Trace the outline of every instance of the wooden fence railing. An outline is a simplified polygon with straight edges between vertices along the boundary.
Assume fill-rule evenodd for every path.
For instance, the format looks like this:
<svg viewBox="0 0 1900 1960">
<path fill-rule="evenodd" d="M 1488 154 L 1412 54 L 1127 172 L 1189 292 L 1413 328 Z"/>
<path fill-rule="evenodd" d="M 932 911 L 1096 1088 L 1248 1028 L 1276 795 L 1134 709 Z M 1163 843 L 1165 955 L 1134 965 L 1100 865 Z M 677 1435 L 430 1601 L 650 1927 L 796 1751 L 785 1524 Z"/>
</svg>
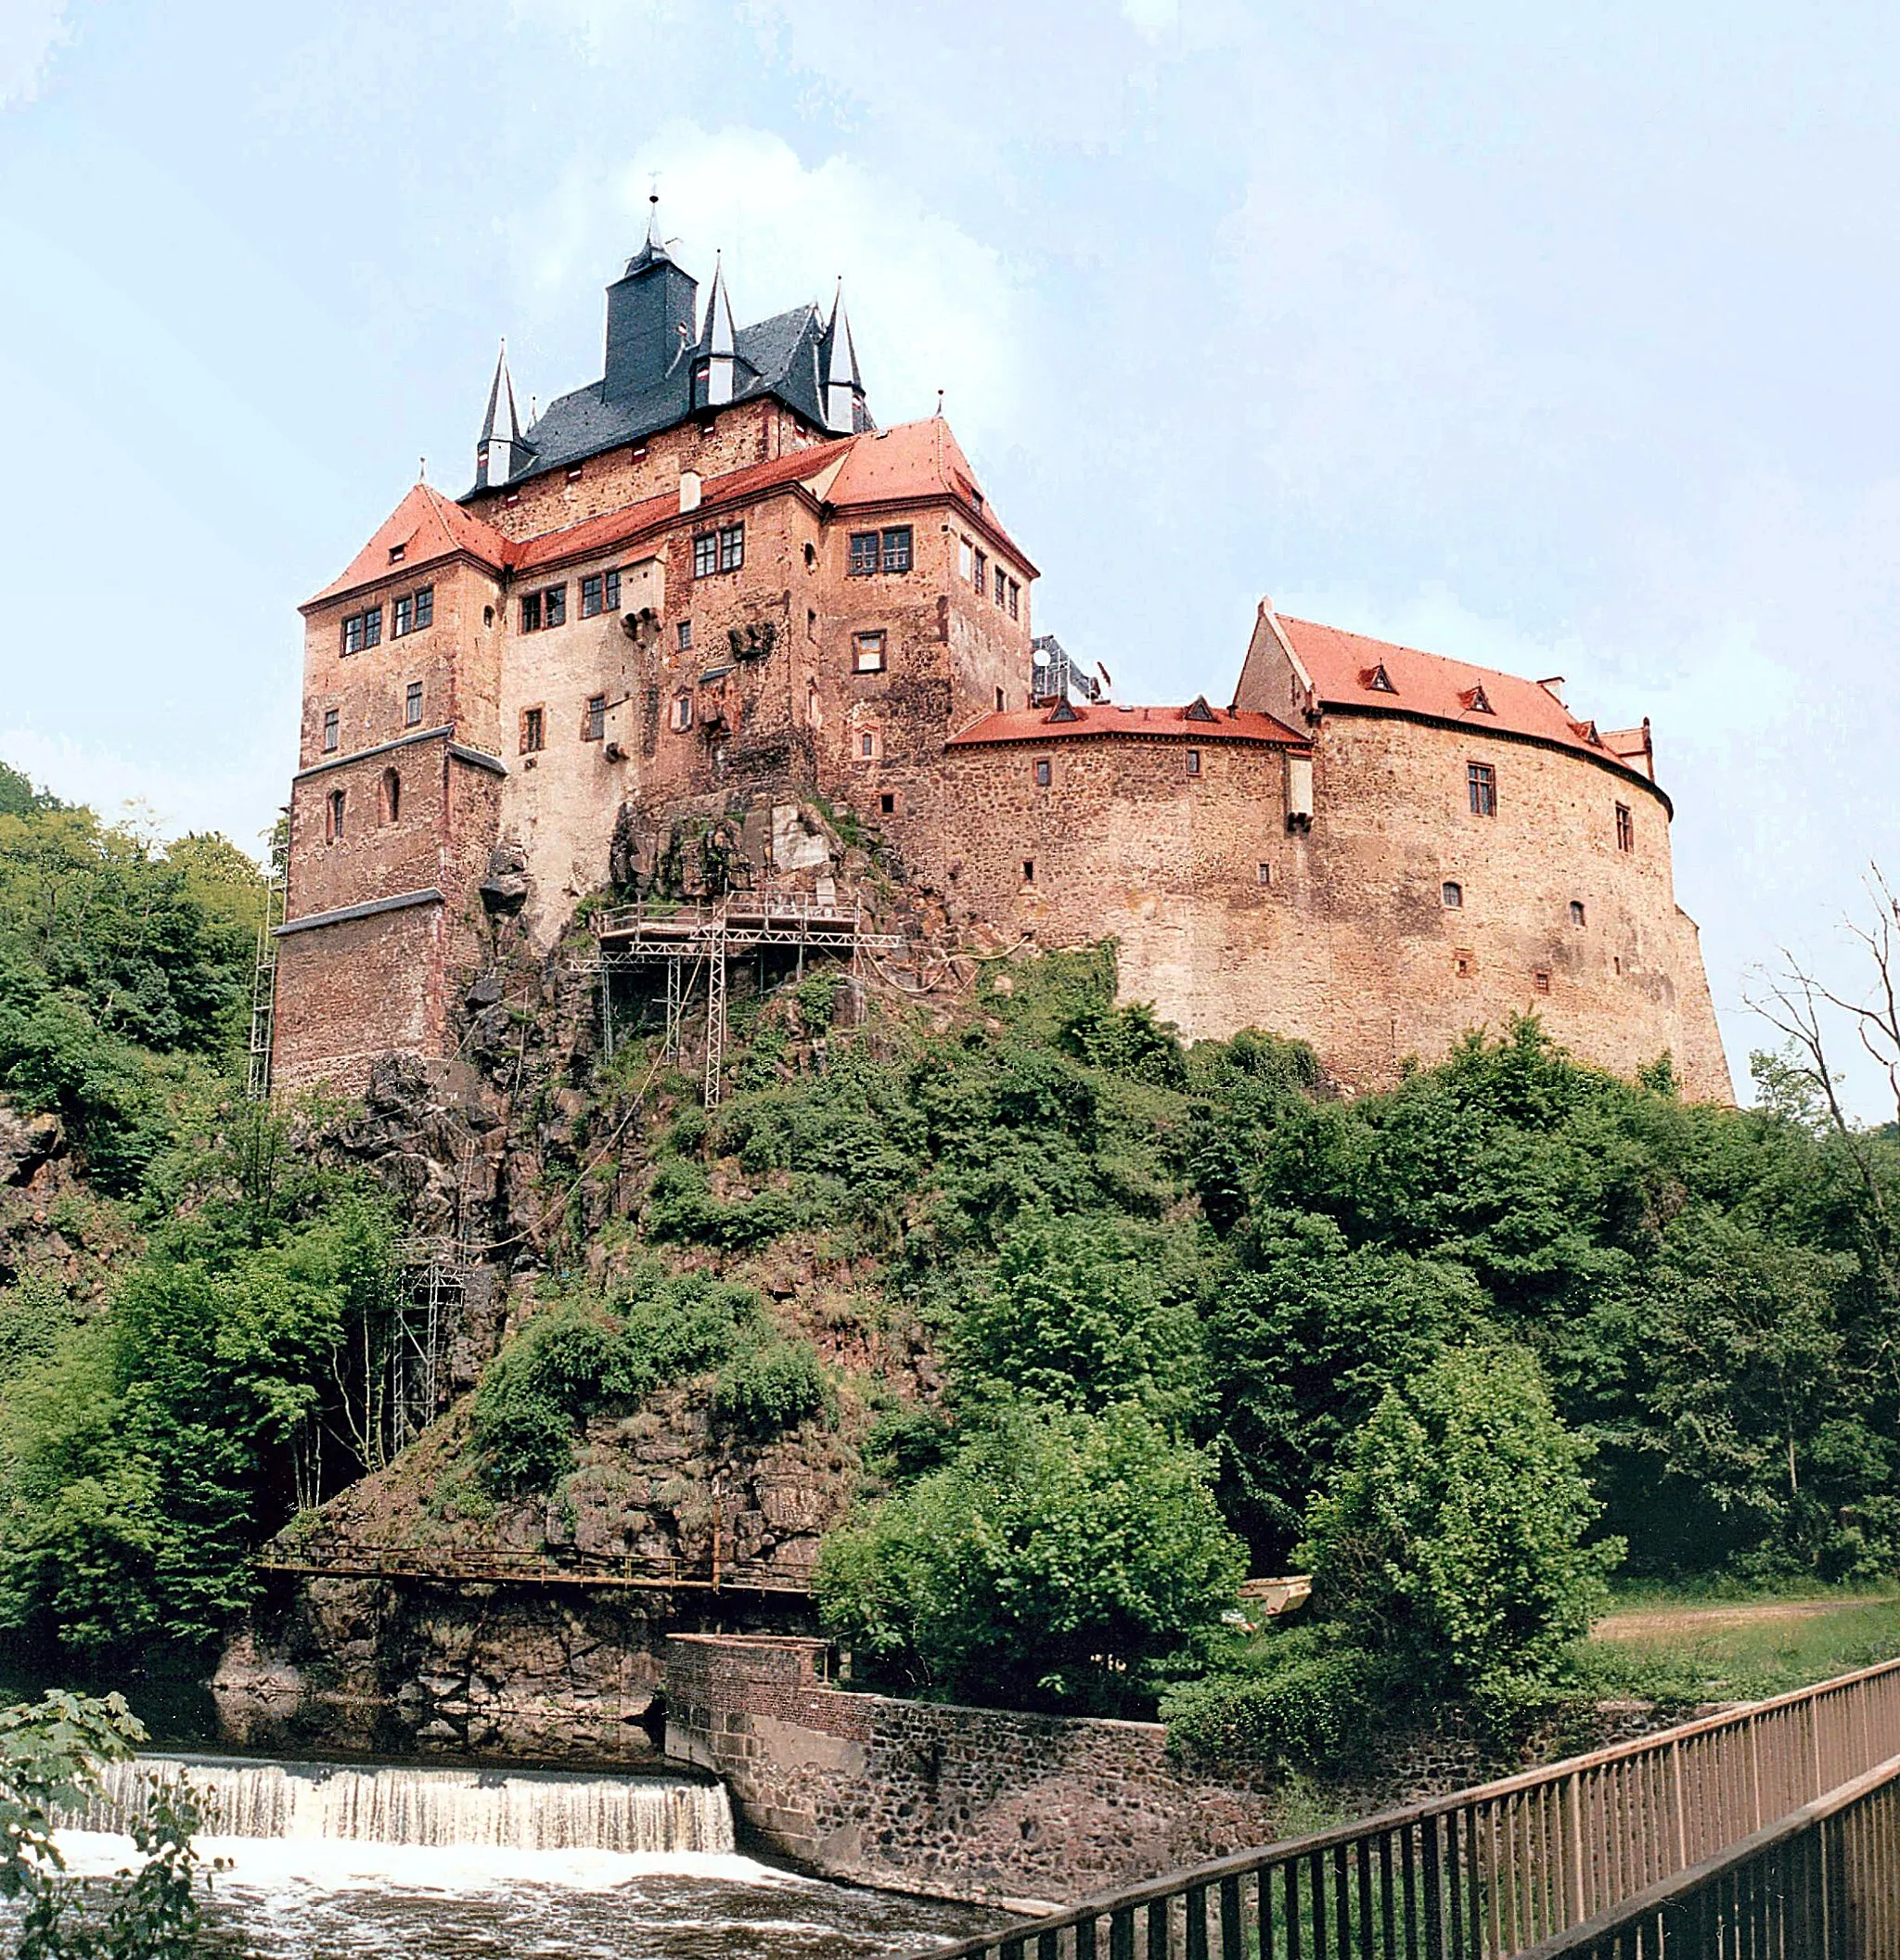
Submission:
<svg viewBox="0 0 1900 1960">
<path fill-rule="evenodd" d="M 1053 1915 L 936 1951 L 931 1960 L 1496 1960 L 1527 1952 L 1725 1852 L 1900 1753 L 1900 1660 L 1403 1810 L 1221 1860 L 1092 1900 Z"/>
<path fill-rule="evenodd" d="M 1893 1960 L 1900 1952 L 1900 1755 L 1753 1835 L 1729 1851 L 1649 1889 L 1629 1902 L 1538 1944 L 1523 1960 Z"/>
</svg>

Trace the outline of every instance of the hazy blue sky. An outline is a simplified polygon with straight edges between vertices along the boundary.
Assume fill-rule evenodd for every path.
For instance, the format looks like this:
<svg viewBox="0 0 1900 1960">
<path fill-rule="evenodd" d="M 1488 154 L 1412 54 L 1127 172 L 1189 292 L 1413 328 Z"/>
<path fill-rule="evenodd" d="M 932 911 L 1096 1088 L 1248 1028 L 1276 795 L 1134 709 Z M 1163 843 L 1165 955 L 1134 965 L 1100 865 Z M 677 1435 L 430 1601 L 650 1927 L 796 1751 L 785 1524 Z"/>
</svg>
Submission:
<svg viewBox="0 0 1900 1960">
<path fill-rule="evenodd" d="M 1113 672 L 1123 697 L 1224 696 L 1263 591 L 1285 609 L 1533 674 L 1565 673 L 1573 707 L 1611 726 L 1653 716 L 1662 780 L 1675 797 L 1678 897 L 1699 920 L 1738 1078 L 1762 1031 L 1738 1009 L 1744 971 L 1790 940 L 1836 958 L 1834 924 L 1870 856 L 1894 865 L 1900 647 L 1899 9 L 1864 5 L 1241 5 L 1233 0 L 1022 0 L 917 7 L 875 0 L 467 0 L 297 7 L 147 0 L 0 0 L 0 380 L 8 465 L 1 484 L 0 755 L 104 809 L 142 797 L 167 827 L 216 826 L 250 843 L 282 799 L 294 751 L 300 600 L 335 573 L 417 474 L 463 489 L 497 338 L 507 334 L 518 388 L 544 399 L 597 375 L 603 287 L 639 236 L 652 171 L 682 259 L 704 276 L 721 245 L 742 318 L 823 295 L 843 273 L 874 413 L 889 422 L 946 408 L 1006 521 L 1043 565 L 1038 623 Z"/>
</svg>

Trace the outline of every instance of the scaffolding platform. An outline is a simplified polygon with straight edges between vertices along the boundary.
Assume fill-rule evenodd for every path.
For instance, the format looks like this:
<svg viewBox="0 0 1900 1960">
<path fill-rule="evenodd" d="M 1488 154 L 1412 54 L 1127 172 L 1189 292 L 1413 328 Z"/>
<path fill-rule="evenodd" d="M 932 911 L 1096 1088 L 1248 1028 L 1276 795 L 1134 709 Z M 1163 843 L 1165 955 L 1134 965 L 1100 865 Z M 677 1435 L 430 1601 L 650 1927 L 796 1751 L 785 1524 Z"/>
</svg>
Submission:
<svg viewBox="0 0 1900 1960">
<path fill-rule="evenodd" d="M 703 1099 L 710 1108 L 721 1099 L 726 1025 L 725 1007 L 730 959 L 780 949 L 794 953 L 800 973 L 808 952 L 855 960 L 861 952 L 903 950 L 910 942 L 901 935 L 867 932 L 856 904 L 787 888 L 765 887 L 707 903 L 654 901 L 604 910 L 593 916 L 597 952 L 594 958 L 577 963 L 577 970 L 600 975 L 603 1044 L 610 1060 L 613 1051 L 612 978 L 615 972 L 660 965 L 666 970 L 664 1052 L 676 1058 L 681 1054 L 684 1011 L 703 980 L 708 1013 Z"/>
</svg>

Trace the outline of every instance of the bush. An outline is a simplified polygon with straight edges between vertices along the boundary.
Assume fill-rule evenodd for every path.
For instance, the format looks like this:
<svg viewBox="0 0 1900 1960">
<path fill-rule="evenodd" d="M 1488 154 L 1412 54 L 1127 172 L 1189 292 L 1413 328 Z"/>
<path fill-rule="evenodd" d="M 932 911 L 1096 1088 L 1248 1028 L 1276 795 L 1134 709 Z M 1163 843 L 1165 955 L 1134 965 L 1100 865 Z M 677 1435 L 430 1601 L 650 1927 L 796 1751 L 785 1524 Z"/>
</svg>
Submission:
<svg viewBox="0 0 1900 1960">
<path fill-rule="evenodd" d="M 828 1411 L 832 1390 L 810 1342 L 770 1339 L 743 1346 L 723 1367 L 714 1386 L 712 1403 L 714 1415 L 754 1441 L 767 1441 Z"/>
<path fill-rule="evenodd" d="M 1600 1508 L 1582 1471 L 1588 1450 L 1560 1424 L 1537 1364 L 1521 1349 L 1472 1345 L 1448 1350 L 1408 1382 L 1391 1387 L 1352 1442 L 1328 1492 L 1312 1508 L 1304 1556 L 1315 1576 L 1315 1608 L 1421 1695 L 1472 1701 L 1499 1712 L 1553 1687 L 1592 1618 L 1608 1603 L 1604 1577 L 1622 1556 L 1620 1541 L 1586 1545 L 1583 1537 Z"/>
<path fill-rule="evenodd" d="M 863 1523 L 825 1540 L 815 1584 L 822 1619 L 869 1672 L 963 1698 L 1073 1711 L 1123 1712 L 1149 1709 L 1162 1669 L 1208 1642 L 1233 1601 L 1245 1557 L 1215 1509 L 1202 1456 L 1179 1445 L 1138 1409 L 1126 1405 L 1098 1416 L 1049 1408 L 1004 1409 L 966 1439 L 954 1460 L 886 1502 Z"/>
<path fill-rule="evenodd" d="M 1178 1685 L 1164 1696 L 1162 1710 L 1172 1750 L 1227 1763 L 1259 1763 L 1277 1768 L 1333 1769 L 1358 1748 L 1393 1688 L 1388 1671 L 1329 1627 L 1303 1625 L 1266 1634 L 1237 1663 L 1204 1679 Z"/>
</svg>

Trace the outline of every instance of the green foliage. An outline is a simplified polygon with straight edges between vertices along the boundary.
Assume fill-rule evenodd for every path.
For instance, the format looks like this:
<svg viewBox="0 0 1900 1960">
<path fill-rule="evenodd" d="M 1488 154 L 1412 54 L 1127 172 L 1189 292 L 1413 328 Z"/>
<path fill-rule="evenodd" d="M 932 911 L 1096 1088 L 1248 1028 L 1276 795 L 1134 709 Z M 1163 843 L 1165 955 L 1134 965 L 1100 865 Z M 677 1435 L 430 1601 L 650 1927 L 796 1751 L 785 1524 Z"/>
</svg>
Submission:
<svg viewBox="0 0 1900 1960">
<path fill-rule="evenodd" d="M 1501 1710 L 1551 1689 L 1593 1616 L 1608 1602 L 1604 1578 L 1623 1550 L 1615 1541 L 1584 1544 L 1599 1508 L 1582 1469 L 1588 1451 L 1560 1425 L 1534 1360 L 1521 1349 L 1471 1345 L 1448 1349 L 1407 1382 L 1387 1389 L 1311 1513 L 1305 1556 L 1315 1577 L 1315 1608 L 1354 1645 L 1387 1662 L 1413 1692 L 1467 1700 Z"/>
<path fill-rule="evenodd" d="M 1215 1670 L 1202 1678 L 1177 1684 L 1162 1697 L 1171 1749 L 1226 1763 L 1260 1763 L 1284 1770 L 1329 1766 L 1352 1758 L 1368 1741 L 1374 1712 L 1386 1708 L 1404 1687 L 1392 1670 L 1329 1625 L 1299 1624 L 1265 1634 L 1238 1652 L 1224 1652 Z"/>
<path fill-rule="evenodd" d="M 1190 1301 L 1166 1294 L 1140 1246 L 1099 1219 L 1037 1216 L 1025 1221 L 1005 1236 L 989 1279 L 961 1317 L 954 1338 L 953 1357 L 965 1393 L 978 1398 L 1018 1396 L 1095 1410 L 1123 1401 L 1140 1401 L 1162 1422 L 1179 1429 L 1191 1425 L 1206 1397 L 1207 1367 L 1200 1326 Z"/>
<path fill-rule="evenodd" d="M 599 1408 L 635 1403 L 667 1384 L 720 1370 L 714 1390 L 715 1413 L 748 1433 L 765 1439 L 828 1407 L 831 1392 L 813 1349 L 777 1337 L 754 1291 L 692 1273 L 667 1275 L 657 1265 L 642 1268 L 605 1300 L 571 1300 L 534 1317 L 504 1347 L 486 1371 L 473 1404 L 473 1431 L 491 1483 L 504 1494 L 549 1490 L 571 1466 L 574 1426 Z"/>
<path fill-rule="evenodd" d="M 860 1524 L 826 1539 L 815 1584 L 822 1619 L 868 1670 L 955 1697 L 1021 1707 L 1117 1712 L 1149 1707 L 1162 1668 L 1213 1635 L 1245 1566 L 1241 1549 L 1220 1520 L 1202 1456 L 1179 1445 L 1137 1408 L 1123 1405 L 1098 1415 L 1050 1408 L 1002 1409 L 965 1438 L 955 1459 L 887 1501 Z"/>
<path fill-rule="evenodd" d="M 202 1951 L 201 1890 L 209 1888 L 209 1873 L 192 1847 L 201 1822 L 201 1805 L 187 1782 L 147 1777 L 147 1803 L 131 1823 L 137 1869 L 122 1871 L 102 1888 L 70 1878 L 54 1835 L 60 1811 L 81 1806 L 101 1788 L 100 1766 L 130 1758 L 147 1734 L 117 1693 L 101 1699 L 49 1689 L 39 1702 L 0 1708 L 0 1895 L 20 1911 L 18 1960 L 188 1960 Z"/>
<path fill-rule="evenodd" d="M 833 1391 L 812 1343 L 770 1338 L 743 1343 L 726 1363 L 715 1381 L 712 1404 L 715 1416 L 754 1441 L 767 1441 L 828 1411 Z"/>
</svg>

